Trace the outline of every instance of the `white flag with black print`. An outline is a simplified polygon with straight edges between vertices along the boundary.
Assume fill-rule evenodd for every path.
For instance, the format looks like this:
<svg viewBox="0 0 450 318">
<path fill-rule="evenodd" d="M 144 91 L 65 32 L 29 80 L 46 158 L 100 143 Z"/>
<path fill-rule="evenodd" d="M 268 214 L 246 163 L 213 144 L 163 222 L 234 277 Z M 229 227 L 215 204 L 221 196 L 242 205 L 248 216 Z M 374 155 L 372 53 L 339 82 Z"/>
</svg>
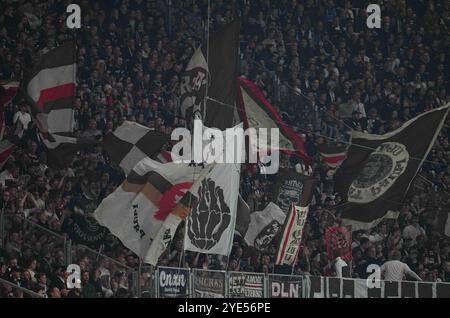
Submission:
<svg viewBox="0 0 450 318">
<path fill-rule="evenodd" d="M 184 246 L 185 250 L 210 254 L 215 254 L 228 256 L 232 246 L 235 227 L 240 175 L 240 164 L 230 163 L 218 163 L 203 179 L 199 180 L 194 184 L 189 192 L 191 195 L 192 209 L 187 220 L 184 241 Z"/>
<path fill-rule="evenodd" d="M 274 238 L 275 236 L 281 229 L 286 217 L 285 213 L 274 203 L 270 202 L 262 211 L 253 212 L 250 216 L 250 223 L 249 227 L 245 236 L 245 240 L 248 245 L 254 247 L 258 250 L 263 251 L 267 248 Z"/>
<path fill-rule="evenodd" d="M 175 213 L 182 216 L 182 213 L 174 212 L 174 208 L 195 182 L 208 169 L 209 165 L 199 166 L 182 163 L 178 164 L 172 163 L 162 164 L 149 158 L 145 158 L 135 166 L 122 184 L 116 190 L 103 200 L 94 212 L 94 216 L 101 225 L 106 227 L 121 240 L 124 245 L 138 255 L 144 258 L 147 254 L 151 243 L 155 238 L 167 217 Z"/>
<path fill-rule="evenodd" d="M 344 225 L 352 224 L 352 231 L 372 228 L 387 218 L 397 218 L 399 209 L 414 179 L 428 155 L 448 115 L 450 104 L 424 113 L 408 121 L 394 131 L 381 135 L 364 134 L 356 131 L 352 132 L 352 139 L 346 158 L 336 173 L 335 188 L 346 202 L 343 206 L 342 218 Z"/>
</svg>

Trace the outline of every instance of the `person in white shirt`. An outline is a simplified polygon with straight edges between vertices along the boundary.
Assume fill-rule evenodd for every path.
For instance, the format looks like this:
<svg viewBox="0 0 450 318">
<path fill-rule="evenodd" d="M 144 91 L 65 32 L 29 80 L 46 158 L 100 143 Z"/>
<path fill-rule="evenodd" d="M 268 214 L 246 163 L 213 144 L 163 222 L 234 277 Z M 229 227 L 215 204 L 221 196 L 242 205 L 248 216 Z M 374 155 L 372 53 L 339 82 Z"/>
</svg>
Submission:
<svg viewBox="0 0 450 318">
<path fill-rule="evenodd" d="M 381 279 L 388 281 L 401 281 L 407 276 L 411 277 L 418 281 L 423 281 L 415 272 L 410 269 L 408 265 L 400 261 L 401 257 L 401 252 L 397 250 L 392 250 L 390 253 L 390 260 L 384 263 L 381 267 Z"/>
<path fill-rule="evenodd" d="M 337 278 L 349 277 L 349 269 L 348 265 L 342 258 L 343 253 L 342 250 L 336 250 L 334 253 L 335 257 L 336 257 L 333 263 L 334 268 L 336 275 Z"/>
<path fill-rule="evenodd" d="M 14 134 L 21 138 L 26 130 L 27 130 L 29 125 L 31 121 L 31 117 L 29 113 L 28 113 L 26 109 L 26 105 L 23 101 L 19 106 L 19 111 L 14 114 L 13 119 L 13 123 L 16 127 L 15 132 Z"/>
<path fill-rule="evenodd" d="M 358 92 L 356 92 L 350 102 L 351 108 L 352 106 L 352 111 L 356 111 L 360 113 L 363 118 L 367 117 L 364 105 L 361 101 L 360 93 Z"/>
<path fill-rule="evenodd" d="M 420 235 L 421 235 L 425 236 L 426 234 L 425 230 L 419 225 L 419 222 L 418 217 L 413 217 L 410 225 L 406 226 L 403 230 L 403 231 L 402 235 L 404 239 L 411 239 L 413 246 L 416 242 L 416 238 Z"/>
</svg>

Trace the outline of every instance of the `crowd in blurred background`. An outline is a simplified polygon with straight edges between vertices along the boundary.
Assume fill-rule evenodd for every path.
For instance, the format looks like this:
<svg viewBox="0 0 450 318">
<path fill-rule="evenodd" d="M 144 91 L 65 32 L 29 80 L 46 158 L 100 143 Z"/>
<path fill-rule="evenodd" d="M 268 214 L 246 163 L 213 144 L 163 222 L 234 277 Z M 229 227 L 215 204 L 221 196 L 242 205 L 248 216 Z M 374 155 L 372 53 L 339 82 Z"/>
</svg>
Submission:
<svg viewBox="0 0 450 318">
<path fill-rule="evenodd" d="M 238 15 L 241 27 L 239 72 L 256 83 L 290 126 L 305 137 L 305 150 L 314 160 L 314 174 L 319 181 L 304 231 L 300 255 L 292 273 L 302 275 L 333 275 L 332 263 L 326 252 L 324 234 L 328 227 L 340 224 L 340 198 L 335 193 L 328 167 L 321 163 L 316 145 L 326 143 L 347 144 L 350 129 L 379 134 L 391 131 L 418 114 L 445 104 L 449 99 L 449 1 L 427 0 L 408 1 L 402 0 L 383 1 L 381 29 L 369 29 L 366 24 L 368 1 L 358 1 L 358 7 L 352 1 L 314 0 L 303 1 L 289 0 L 210 0 L 211 32 Z M 75 32 L 65 27 L 67 1 L 5 0 L 0 3 L 0 80 L 21 80 L 37 57 L 75 36 L 78 45 L 77 60 L 76 134 L 100 140 L 127 119 L 169 134 L 174 128 L 186 125 L 179 111 L 180 77 L 193 53 L 205 37 L 208 0 L 172 0 L 170 8 L 166 1 L 140 0 L 80 1 L 83 27 Z M 19 95 L 4 108 L 6 125 L 4 139 L 15 135 L 20 138 L 19 146 L 0 172 L 0 204 L 5 216 L 5 235 L 0 251 L 0 277 L 23 287 L 53 297 L 135 297 L 126 268 L 137 269 L 140 260 L 109 233 L 98 249 L 112 260 L 101 257 L 74 243 L 69 253 L 63 245 L 75 217 L 90 217 L 88 212 L 74 209 L 74 201 L 85 198 L 98 203 L 116 188 L 124 178 L 123 172 L 110 162 L 100 145 L 80 153 L 69 167 L 62 169 L 48 168 L 44 145 L 37 138 L 35 122 L 29 115 L 28 103 Z M 402 206 L 397 220 L 386 220 L 371 230 L 353 232 L 351 277 L 366 278 L 368 264 L 384 264 L 392 250 L 400 251 L 402 260 L 425 281 L 450 282 L 450 239 L 439 232 L 439 214 L 449 212 L 450 160 L 449 127 L 446 123 Z M 277 242 L 261 253 L 248 248 L 242 238 L 236 236 L 232 253 L 228 259 L 182 252 L 182 239 L 175 239 L 160 261 L 159 265 L 272 273 Z M 268 204 L 275 176 L 259 174 L 255 166 L 242 166 L 241 194 L 253 211 L 261 211 Z M 67 252 L 82 271 L 82 288 L 69 290 L 65 285 Z M 17 292 L 7 285 L 0 285 L 0 297 L 14 297 Z M 150 276 L 146 271 L 138 280 L 142 287 L 148 287 Z M 283 157 L 283 166 L 292 168 L 292 159 Z M 40 24 L 29 17 L 29 13 L 40 19 Z M 61 236 L 53 236 L 47 229 Z"/>
</svg>

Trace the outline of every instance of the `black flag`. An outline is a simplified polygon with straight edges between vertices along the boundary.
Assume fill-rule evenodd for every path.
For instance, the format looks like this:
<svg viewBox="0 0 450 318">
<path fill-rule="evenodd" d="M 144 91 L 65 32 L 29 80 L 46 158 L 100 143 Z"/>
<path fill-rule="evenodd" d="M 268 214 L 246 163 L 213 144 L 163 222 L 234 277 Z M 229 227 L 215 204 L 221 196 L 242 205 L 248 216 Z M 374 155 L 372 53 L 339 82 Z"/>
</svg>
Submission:
<svg viewBox="0 0 450 318">
<path fill-rule="evenodd" d="M 182 77 L 181 94 L 181 112 L 189 124 L 193 113 L 198 113 L 201 117 L 205 126 L 224 130 L 233 126 L 233 121 L 237 95 L 237 86 L 236 82 L 237 78 L 239 35 L 239 21 L 234 21 L 225 25 L 217 32 L 211 35 L 209 39 L 209 43 L 204 43 L 201 47 L 197 49 L 187 66 L 186 71 Z M 208 98 L 204 99 L 207 94 Z"/>
<path fill-rule="evenodd" d="M 383 135 L 375 135 L 353 132 L 350 146 L 348 150 L 347 157 L 336 173 L 336 189 L 347 203 L 343 207 L 342 218 L 345 224 L 351 224 L 353 230 L 369 229 L 375 226 L 384 218 L 396 218 L 398 214 L 397 210 L 402 203 L 414 178 L 418 172 L 432 147 L 447 117 L 450 105 L 446 106 L 424 113 L 409 121 L 396 130 Z"/>
<path fill-rule="evenodd" d="M 278 173 L 274 191 L 273 193 L 272 200 L 285 214 L 287 214 L 291 205 L 292 204 L 296 205 L 300 205 L 301 201 L 304 196 L 311 198 L 312 196 L 313 187 L 309 186 L 310 183 L 314 182 L 314 178 L 301 174 L 291 169 L 279 169 L 282 170 Z M 308 202 L 312 199 L 308 199 L 307 202 Z M 304 191 L 307 190 L 307 193 Z"/>
</svg>

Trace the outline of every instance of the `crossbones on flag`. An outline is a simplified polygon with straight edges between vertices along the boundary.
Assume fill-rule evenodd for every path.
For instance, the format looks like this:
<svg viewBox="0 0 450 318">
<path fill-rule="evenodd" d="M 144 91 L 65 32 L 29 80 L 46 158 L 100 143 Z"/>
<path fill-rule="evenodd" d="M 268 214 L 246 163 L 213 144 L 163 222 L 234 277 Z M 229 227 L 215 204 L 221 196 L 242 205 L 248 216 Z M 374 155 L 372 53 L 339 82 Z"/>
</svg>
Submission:
<svg viewBox="0 0 450 318">
<path fill-rule="evenodd" d="M 344 225 L 352 225 L 352 230 L 370 229 L 386 218 L 397 218 L 399 209 L 414 179 L 431 149 L 447 117 L 450 105 L 450 104 L 424 113 L 406 122 L 399 128 L 383 135 L 374 135 L 353 131 L 351 143 L 347 153 L 347 157 L 335 174 L 335 189 L 347 203 L 343 205 L 343 211 L 341 216 Z"/>
</svg>

